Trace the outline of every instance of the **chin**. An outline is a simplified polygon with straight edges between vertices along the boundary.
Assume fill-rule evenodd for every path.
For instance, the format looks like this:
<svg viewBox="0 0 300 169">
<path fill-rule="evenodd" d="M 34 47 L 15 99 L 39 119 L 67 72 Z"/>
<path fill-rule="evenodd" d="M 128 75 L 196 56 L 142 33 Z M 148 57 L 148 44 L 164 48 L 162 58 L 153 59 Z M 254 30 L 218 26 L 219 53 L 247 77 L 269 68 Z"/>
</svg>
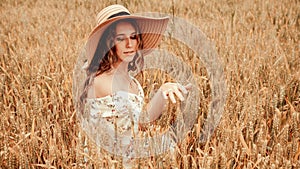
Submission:
<svg viewBox="0 0 300 169">
<path fill-rule="evenodd" d="M 133 56 L 125 56 L 123 60 L 123 62 L 131 62 L 134 58 L 135 55 L 131 55 Z"/>
</svg>

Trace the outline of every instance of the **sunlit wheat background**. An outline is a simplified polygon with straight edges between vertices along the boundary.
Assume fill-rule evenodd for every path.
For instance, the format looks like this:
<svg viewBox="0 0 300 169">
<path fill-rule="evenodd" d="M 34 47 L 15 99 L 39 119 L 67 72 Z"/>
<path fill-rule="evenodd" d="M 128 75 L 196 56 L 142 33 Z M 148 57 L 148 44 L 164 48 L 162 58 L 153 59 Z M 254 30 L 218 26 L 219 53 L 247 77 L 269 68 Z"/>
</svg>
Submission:
<svg viewBox="0 0 300 169">
<path fill-rule="evenodd" d="M 96 24 L 96 14 L 107 5 L 118 3 L 128 7 L 132 13 L 145 12 L 160 12 L 183 18 L 192 23 L 205 33 L 209 39 L 215 43 L 219 58 L 223 65 L 227 86 L 227 100 L 222 118 L 211 139 L 206 143 L 198 142 L 210 100 L 209 77 L 200 59 L 180 43 L 170 43 L 165 39 L 164 45 L 191 66 L 198 83 L 199 90 L 202 95 L 199 107 L 199 116 L 190 132 L 183 141 L 178 144 L 175 153 L 166 152 L 166 154 L 136 161 L 135 168 L 293 168 L 300 168 L 300 30 L 300 0 L 271 0 L 267 1 L 251 0 L 202 0 L 174 1 L 154 0 L 149 1 L 93 0 L 71 0 L 67 1 L 55 0 L 44 1 L 40 0 L 0 0 L 0 122 L 0 168 L 122 168 L 120 159 L 101 150 L 81 131 L 73 104 L 72 85 L 72 73 L 78 57 L 89 33 Z M 145 79 L 153 78 L 162 81 L 161 73 L 145 72 Z M 158 122 L 173 121 L 165 114 Z M 147 83 L 142 83 L 146 94 L 149 89 Z"/>
</svg>

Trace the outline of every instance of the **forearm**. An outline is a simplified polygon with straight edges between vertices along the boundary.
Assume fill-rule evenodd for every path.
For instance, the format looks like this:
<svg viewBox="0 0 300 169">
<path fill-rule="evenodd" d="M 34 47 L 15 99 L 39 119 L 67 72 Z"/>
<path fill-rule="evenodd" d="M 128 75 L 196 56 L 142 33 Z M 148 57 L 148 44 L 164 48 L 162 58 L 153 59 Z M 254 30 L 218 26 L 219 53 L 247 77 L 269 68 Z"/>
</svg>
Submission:
<svg viewBox="0 0 300 169">
<path fill-rule="evenodd" d="M 146 108 L 147 113 L 148 111 L 149 120 L 150 122 L 155 120 L 160 117 L 167 103 L 167 99 L 164 98 L 161 90 L 159 89 L 155 94 L 151 100 L 148 104 Z"/>
</svg>

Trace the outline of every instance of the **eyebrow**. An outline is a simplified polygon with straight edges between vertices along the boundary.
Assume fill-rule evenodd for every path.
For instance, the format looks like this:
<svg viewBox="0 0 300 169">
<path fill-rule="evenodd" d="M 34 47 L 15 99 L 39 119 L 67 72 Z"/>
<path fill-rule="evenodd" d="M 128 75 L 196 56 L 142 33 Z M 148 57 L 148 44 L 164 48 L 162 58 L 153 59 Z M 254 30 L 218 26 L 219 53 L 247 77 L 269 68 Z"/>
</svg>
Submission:
<svg viewBox="0 0 300 169">
<path fill-rule="evenodd" d="M 115 35 L 118 36 L 123 36 L 127 34 L 121 34 L 123 33 Z M 137 32 L 133 32 L 129 35 L 137 34 Z"/>
</svg>

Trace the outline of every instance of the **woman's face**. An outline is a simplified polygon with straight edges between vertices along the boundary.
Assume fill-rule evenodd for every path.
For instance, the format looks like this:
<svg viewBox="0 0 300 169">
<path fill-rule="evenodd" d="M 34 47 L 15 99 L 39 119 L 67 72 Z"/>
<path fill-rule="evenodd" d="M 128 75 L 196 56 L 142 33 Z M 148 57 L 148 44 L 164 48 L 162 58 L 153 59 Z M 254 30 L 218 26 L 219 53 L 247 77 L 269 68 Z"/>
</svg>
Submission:
<svg viewBox="0 0 300 169">
<path fill-rule="evenodd" d="M 116 25 L 116 35 L 114 39 L 115 49 L 116 49 L 116 53 L 120 62 L 125 61 L 125 62 L 129 62 L 132 61 L 137 51 L 138 47 L 137 33 L 134 27 L 128 22 L 121 22 Z"/>
</svg>

